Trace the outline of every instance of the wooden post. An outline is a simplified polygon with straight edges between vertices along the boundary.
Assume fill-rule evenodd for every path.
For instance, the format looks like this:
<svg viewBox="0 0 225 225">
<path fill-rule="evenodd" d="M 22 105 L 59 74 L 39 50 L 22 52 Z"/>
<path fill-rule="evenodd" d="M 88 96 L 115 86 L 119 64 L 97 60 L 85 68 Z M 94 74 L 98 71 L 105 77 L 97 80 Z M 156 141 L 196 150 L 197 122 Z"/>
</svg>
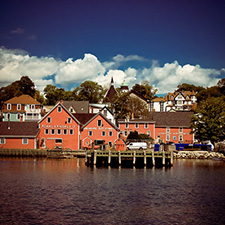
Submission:
<svg viewBox="0 0 225 225">
<path fill-rule="evenodd" d="M 162 154 L 162 165 L 165 166 L 165 151 L 163 151 Z"/>
<path fill-rule="evenodd" d="M 143 151 L 144 155 L 144 165 L 146 166 L 147 165 L 147 161 L 146 152 L 145 150 Z"/>
<path fill-rule="evenodd" d="M 96 165 L 97 161 L 97 152 L 98 151 L 94 150 L 94 160 L 93 164 Z"/>
<path fill-rule="evenodd" d="M 153 148 L 152 155 L 152 163 L 154 167 L 155 165 L 155 159 L 154 154 L 154 150 Z"/>
<path fill-rule="evenodd" d="M 134 151 L 133 154 L 133 165 L 135 165 L 136 161 L 136 151 Z"/>
<path fill-rule="evenodd" d="M 171 167 L 173 164 L 173 151 L 171 149 L 170 162 Z"/>
<path fill-rule="evenodd" d="M 121 165 L 121 154 L 120 150 L 118 155 L 119 159 L 119 165 Z"/>
<path fill-rule="evenodd" d="M 108 153 L 108 163 L 110 166 L 111 162 L 111 150 L 109 150 Z"/>
<path fill-rule="evenodd" d="M 89 163 L 88 162 L 87 150 L 85 153 L 85 164 Z"/>
</svg>

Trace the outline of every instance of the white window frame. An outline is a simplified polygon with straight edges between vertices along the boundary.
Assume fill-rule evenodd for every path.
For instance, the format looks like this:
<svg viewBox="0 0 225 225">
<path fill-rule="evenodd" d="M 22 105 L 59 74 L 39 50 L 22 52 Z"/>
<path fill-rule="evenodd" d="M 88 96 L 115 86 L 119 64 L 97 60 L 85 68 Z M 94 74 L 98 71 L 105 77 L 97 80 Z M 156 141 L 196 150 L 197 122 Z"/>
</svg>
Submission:
<svg viewBox="0 0 225 225">
<path fill-rule="evenodd" d="M 32 111 L 33 110 L 35 109 L 35 105 L 33 103 L 31 106 Z"/>
<path fill-rule="evenodd" d="M 5 144 L 6 143 L 6 139 L 4 138 L 0 138 L 0 144 Z"/>
<path fill-rule="evenodd" d="M 109 136 L 112 137 L 113 135 L 113 131 L 109 131 Z"/>
<path fill-rule="evenodd" d="M 93 131 L 89 131 L 88 134 L 88 136 L 93 136 Z"/>
<path fill-rule="evenodd" d="M 21 114 L 19 113 L 17 113 L 17 120 L 20 120 L 21 116 Z"/>
<path fill-rule="evenodd" d="M 124 136 L 127 137 L 128 136 L 128 132 L 126 131 L 124 131 Z"/>
<path fill-rule="evenodd" d="M 57 107 L 57 112 L 60 112 L 58 113 L 62 112 L 62 107 L 60 106 Z"/>
<path fill-rule="evenodd" d="M 21 111 L 21 104 L 17 104 L 17 110 L 20 111 Z"/>
<path fill-rule="evenodd" d="M 67 135 L 67 129 L 63 129 L 63 135 Z"/>
<path fill-rule="evenodd" d="M 102 135 L 100 136 L 106 136 L 106 131 L 102 131 Z"/>
<path fill-rule="evenodd" d="M 102 121 L 103 120 L 99 119 L 97 121 L 97 126 L 100 127 L 102 126 Z"/>
<path fill-rule="evenodd" d="M 170 141 L 170 135 L 168 134 L 166 134 L 166 141 Z"/>
<path fill-rule="evenodd" d="M 129 123 L 125 123 L 125 128 L 128 129 L 129 127 Z"/>
<path fill-rule="evenodd" d="M 70 117 L 67 118 L 67 123 L 72 123 L 72 118 Z"/>
<path fill-rule="evenodd" d="M 137 123 L 135 123 L 135 128 L 139 128 L 139 124 Z"/>
<path fill-rule="evenodd" d="M 25 145 L 29 144 L 28 143 L 28 138 L 23 138 L 22 140 L 22 144 Z"/>
<path fill-rule="evenodd" d="M 47 123 L 51 123 L 51 117 L 47 117 Z"/>
<path fill-rule="evenodd" d="M 45 135 L 49 135 L 49 129 L 45 129 Z"/>
<path fill-rule="evenodd" d="M 151 131 L 147 131 L 147 134 L 150 138 L 151 136 Z"/>
<path fill-rule="evenodd" d="M 72 129 L 70 129 L 69 132 L 70 135 L 73 135 L 74 134 L 74 130 Z"/>
<path fill-rule="evenodd" d="M 179 133 L 183 133 L 183 127 L 179 127 Z"/>
<path fill-rule="evenodd" d="M 148 129 L 148 123 L 145 123 L 144 126 L 145 129 Z"/>
<path fill-rule="evenodd" d="M 57 135 L 61 135 L 61 129 L 57 129 Z"/>
<path fill-rule="evenodd" d="M 11 104 L 9 102 L 7 105 L 7 110 L 11 110 Z"/>
<path fill-rule="evenodd" d="M 179 141 L 183 141 L 183 135 L 179 135 Z"/>
<path fill-rule="evenodd" d="M 166 127 L 166 133 L 170 133 L 170 127 Z"/>
<path fill-rule="evenodd" d="M 55 135 L 55 129 L 51 129 L 51 134 L 54 135 Z"/>
</svg>

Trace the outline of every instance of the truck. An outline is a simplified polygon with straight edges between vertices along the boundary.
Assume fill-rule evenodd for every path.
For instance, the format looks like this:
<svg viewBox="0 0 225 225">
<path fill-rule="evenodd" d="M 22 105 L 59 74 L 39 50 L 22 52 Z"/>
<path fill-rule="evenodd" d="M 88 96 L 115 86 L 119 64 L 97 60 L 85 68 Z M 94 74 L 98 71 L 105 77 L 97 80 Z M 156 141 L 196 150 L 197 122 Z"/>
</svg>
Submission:
<svg viewBox="0 0 225 225">
<path fill-rule="evenodd" d="M 129 142 L 127 145 L 127 149 L 130 150 L 146 150 L 147 148 L 147 143 L 145 142 Z"/>
</svg>

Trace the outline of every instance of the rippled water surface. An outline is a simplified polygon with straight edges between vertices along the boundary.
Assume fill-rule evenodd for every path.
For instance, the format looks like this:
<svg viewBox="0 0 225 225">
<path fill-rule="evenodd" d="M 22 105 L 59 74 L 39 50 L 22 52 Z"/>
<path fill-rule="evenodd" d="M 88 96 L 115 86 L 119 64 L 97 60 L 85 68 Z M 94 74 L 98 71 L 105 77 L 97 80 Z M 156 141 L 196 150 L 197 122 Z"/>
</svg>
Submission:
<svg viewBox="0 0 225 225">
<path fill-rule="evenodd" d="M 143 168 L 139 169 L 131 168 L 91 168 L 85 166 L 84 159 L 44 160 L 9 158 L 0 158 L 0 223 L 3 224 L 161 224 L 225 224 L 225 163 L 216 161 L 206 160 L 175 160 L 173 168 Z"/>
</svg>

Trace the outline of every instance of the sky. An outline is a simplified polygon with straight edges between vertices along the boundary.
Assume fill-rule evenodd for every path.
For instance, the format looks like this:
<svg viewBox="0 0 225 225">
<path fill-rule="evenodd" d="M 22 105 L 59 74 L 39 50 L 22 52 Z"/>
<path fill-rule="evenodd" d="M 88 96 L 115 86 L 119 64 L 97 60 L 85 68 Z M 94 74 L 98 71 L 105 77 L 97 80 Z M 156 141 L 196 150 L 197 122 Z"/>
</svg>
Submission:
<svg viewBox="0 0 225 225">
<path fill-rule="evenodd" d="M 44 87 L 49 84 L 64 88 L 66 90 L 72 90 L 84 81 L 89 80 L 97 82 L 104 87 L 109 86 L 112 76 L 117 88 L 125 80 L 129 88 L 144 81 L 148 81 L 152 86 L 158 90 L 157 95 L 175 91 L 178 85 L 185 83 L 206 87 L 215 86 L 220 79 L 225 77 L 225 0 L 83 0 L 2 0 L 0 6 L 0 87 L 4 87 L 19 79 L 23 76 L 29 76 L 35 84 L 38 90 L 43 91 Z"/>
</svg>

